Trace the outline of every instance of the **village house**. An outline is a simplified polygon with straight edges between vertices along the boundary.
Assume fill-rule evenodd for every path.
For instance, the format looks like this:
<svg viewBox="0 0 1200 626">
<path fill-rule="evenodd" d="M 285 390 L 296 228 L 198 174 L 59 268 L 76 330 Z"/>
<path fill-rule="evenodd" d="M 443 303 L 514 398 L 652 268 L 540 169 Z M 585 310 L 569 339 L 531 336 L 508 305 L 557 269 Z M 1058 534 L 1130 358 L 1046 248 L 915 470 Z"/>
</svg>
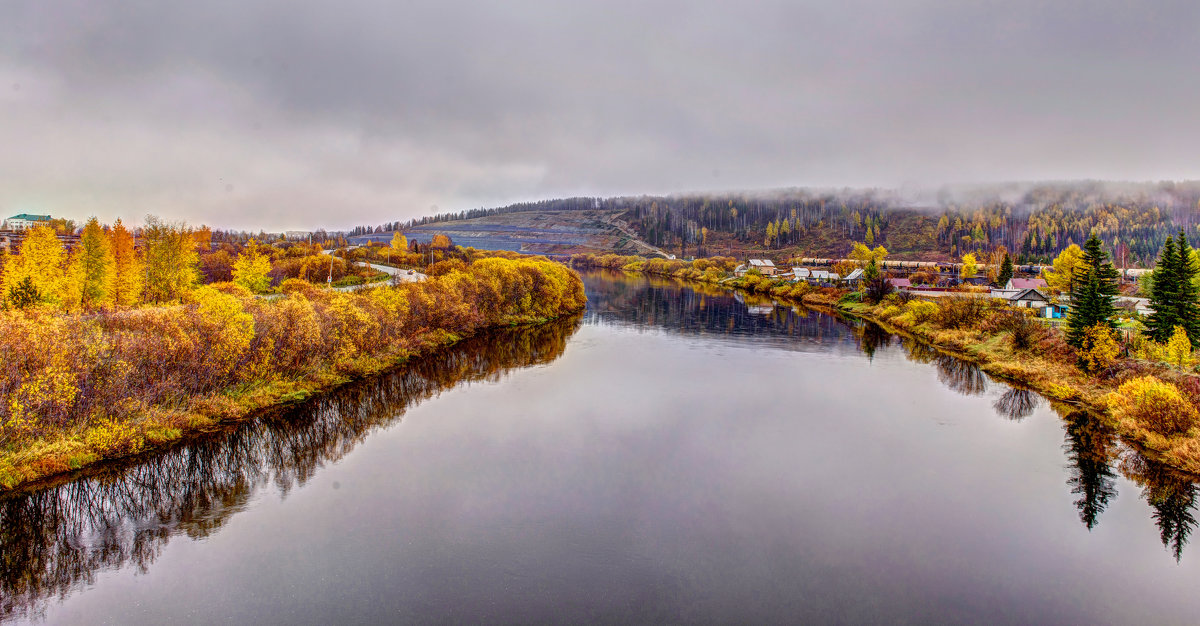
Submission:
<svg viewBox="0 0 1200 626">
<path fill-rule="evenodd" d="M 1001 297 L 1007 301 L 1010 305 L 1020 308 L 1035 308 L 1040 309 L 1049 306 L 1051 302 L 1050 298 L 1041 291 L 1034 288 L 1027 288 L 1009 292 L 1000 292 L 1006 294 Z"/>
<path fill-rule="evenodd" d="M 749 262 L 750 268 L 759 270 L 764 276 L 773 276 L 777 274 L 778 270 L 773 261 L 765 259 L 750 259 Z"/>
<path fill-rule="evenodd" d="M 910 280 L 906 278 L 888 278 L 887 282 L 892 285 L 892 287 L 898 290 L 901 289 L 909 289 L 913 287 Z"/>
<path fill-rule="evenodd" d="M 808 268 L 798 267 L 792 267 L 792 278 L 797 281 L 802 280 L 806 280 L 810 278 L 811 274 L 810 270 Z"/>
<path fill-rule="evenodd" d="M 1028 279 L 1018 278 L 1010 278 L 1003 288 L 1006 291 L 1017 291 L 1025 289 L 1034 289 L 1045 290 L 1048 286 L 1047 282 L 1043 279 L 1039 278 Z"/>
<path fill-rule="evenodd" d="M 844 277 L 841 278 L 842 281 L 850 284 L 851 285 L 856 285 L 864 279 L 864 270 L 861 268 L 856 268 Z"/>
<path fill-rule="evenodd" d="M 810 274 L 809 281 L 819 283 L 831 283 L 839 281 L 841 277 L 839 274 L 825 270 L 817 270 L 813 269 Z"/>
</svg>

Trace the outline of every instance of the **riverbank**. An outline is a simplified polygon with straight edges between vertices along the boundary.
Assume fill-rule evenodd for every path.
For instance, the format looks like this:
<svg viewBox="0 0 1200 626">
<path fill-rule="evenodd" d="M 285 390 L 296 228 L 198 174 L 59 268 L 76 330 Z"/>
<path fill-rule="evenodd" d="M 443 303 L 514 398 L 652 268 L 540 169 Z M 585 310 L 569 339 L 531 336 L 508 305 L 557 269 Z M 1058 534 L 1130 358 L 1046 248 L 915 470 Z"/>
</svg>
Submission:
<svg viewBox="0 0 1200 626">
<path fill-rule="evenodd" d="M 0 352 L 5 354 L 0 387 L 0 488 L 9 489 L 101 462 L 162 449 L 195 434 L 254 417 L 265 409 L 301 400 L 359 378 L 383 372 L 489 328 L 538 323 L 579 311 L 586 301 L 580 276 L 565 266 L 543 259 L 486 258 L 431 280 L 352 293 L 301 287 L 280 300 L 260 300 L 235 288 L 210 286 L 194 290 L 186 304 L 138 309 L 84 316 L 38 311 L 0 313 Z"/>
<path fill-rule="evenodd" d="M 1060 330 L 1048 328 L 1029 318 L 1028 313 L 987 298 L 942 298 L 935 302 L 895 295 L 876 305 L 865 303 L 845 289 L 813 287 L 802 282 L 794 284 L 752 274 L 734 279 L 727 272 L 734 260 L 721 258 L 686 261 L 586 255 L 573 260 L 580 266 L 613 268 L 700 283 L 707 286 L 766 296 L 785 302 L 830 310 L 881 325 L 887 331 L 906 335 L 956 357 L 976 363 L 989 375 L 1037 391 L 1051 400 L 1079 407 L 1095 414 L 1150 458 L 1190 474 L 1200 475 L 1200 378 L 1155 362 L 1131 358 L 1116 358 L 1093 374 L 1079 369 L 1077 352 L 1066 344 Z M 1184 417 L 1164 419 L 1166 413 Z"/>
</svg>

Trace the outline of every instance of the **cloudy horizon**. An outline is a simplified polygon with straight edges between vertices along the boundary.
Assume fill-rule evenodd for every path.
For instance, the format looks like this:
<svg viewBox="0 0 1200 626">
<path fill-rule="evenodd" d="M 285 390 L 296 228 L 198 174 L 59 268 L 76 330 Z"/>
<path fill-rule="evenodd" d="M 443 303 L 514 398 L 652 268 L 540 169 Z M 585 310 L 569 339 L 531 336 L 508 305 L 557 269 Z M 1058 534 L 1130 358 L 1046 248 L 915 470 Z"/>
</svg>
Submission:
<svg viewBox="0 0 1200 626">
<path fill-rule="evenodd" d="M 328 4 L 281 2 L 134 3 L 111 0 L 13 0 L 0 9 L 0 210 L 139 222 L 147 213 L 225 228 L 284 230 L 402 221 L 426 214 L 570 195 L 607 196 L 807 186 L 892 188 L 1022 180 L 1180 180 L 1200 178 L 1194 146 L 1200 145 L 1200 124 L 1193 113 L 1200 91 L 1191 62 L 1200 56 L 1200 7 L 1185 2 L 1017 2 L 983 5 L 943 2 L 756 3 L 630 2 L 398 3 L 364 0 Z"/>
</svg>

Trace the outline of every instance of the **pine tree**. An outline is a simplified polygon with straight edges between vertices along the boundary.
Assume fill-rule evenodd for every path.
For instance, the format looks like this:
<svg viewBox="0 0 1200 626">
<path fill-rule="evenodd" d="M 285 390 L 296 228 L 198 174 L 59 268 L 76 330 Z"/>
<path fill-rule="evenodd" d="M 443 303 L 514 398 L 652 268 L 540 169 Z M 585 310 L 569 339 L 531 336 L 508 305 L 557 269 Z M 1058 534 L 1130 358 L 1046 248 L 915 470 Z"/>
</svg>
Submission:
<svg viewBox="0 0 1200 626">
<path fill-rule="evenodd" d="M 1067 343 L 1074 347 L 1081 348 L 1089 328 L 1098 323 L 1115 329 L 1114 317 L 1116 312 L 1113 301 L 1119 291 L 1117 281 L 1119 274 L 1108 260 L 1107 254 L 1102 250 L 1100 239 L 1093 233 L 1085 244 L 1080 262 L 1076 268 L 1071 295 L 1071 311 L 1068 321 Z"/>
<path fill-rule="evenodd" d="M 1177 251 L 1173 238 L 1168 235 L 1153 273 L 1150 294 L 1150 305 L 1153 310 L 1146 321 L 1149 336 L 1155 341 L 1161 343 L 1167 341 L 1179 321 L 1176 317 L 1176 309 L 1175 305 L 1179 283 L 1177 272 L 1179 264 Z"/>
<path fill-rule="evenodd" d="M 1176 324 L 1183 327 L 1193 347 L 1200 346 L 1200 288 L 1197 287 L 1196 280 L 1200 267 L 1196 266 L 1192 250 L 1182 228 L 1177 237 L 1175 274 L 1177 282 L 1174 307 Z"/>
<path fill-rule="evenodd" d="M 1002 287 L 1012 278 L 1014 273 L 1012 260 L 1007 252 L 1005 252 L 997 280 L 998 284 Z"/>
</svg>

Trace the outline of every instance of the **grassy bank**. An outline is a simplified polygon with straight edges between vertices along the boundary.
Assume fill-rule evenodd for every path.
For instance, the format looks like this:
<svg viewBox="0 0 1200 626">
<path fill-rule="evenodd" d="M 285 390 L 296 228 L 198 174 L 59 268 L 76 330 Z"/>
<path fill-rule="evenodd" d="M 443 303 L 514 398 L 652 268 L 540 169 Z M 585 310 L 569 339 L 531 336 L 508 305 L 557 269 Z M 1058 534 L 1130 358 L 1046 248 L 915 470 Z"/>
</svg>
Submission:
<svg viewBox="0 0 1200 626">
<path fill-rule="evenodd" d="M 205 286 L 190 293 L 187 304 L 86 315 L 34 310 L 0 312 L 0 429 L 0 486 L 8 488 L 107 459 L 125 457 L 170 444 L 192 433 L 215 429 L 220 423 L 247 418 L 265 407 L 304 399 L 312 394 L 387 369 L 489 327 L 539 322 L 579 310 L 586 303 L 581 280 L 570 268 L 542 259 L 487 258 L 424 282 L 346 293 L 297 285 L 286 297 L 266 301 L 232 285 Z"/>
<path fill-rule="evenodd" d="M 574 259 L 577 266 L 612 268 L 703 283 L 709 286 L 771 296 L 782 301 L 829 309 L 879 324 L 891 332 L 907 335 L 959 358 L 975 362 L 989 375 L 1037 391 L 1056 402 L 1071 404 L 1095 413 L 1147 456 L 1179 470 L 1200 476 L 1200 380 L 1191 366 L 1172 367 L 1160 361 L 1122 356 L 1141 352 L 1137 345 L 1114 345 L 1113 358 L 1087 372 L 1080 368 L 1080 353 L 1066 344 L 1062 331 L 1039 324 L 1028 310 L 1019 310 L 993 298 L 951 297 L 930 301 L 894 294 L 877 304 L 863 303 L 859 294 L 847 290 L 781 281 L 753 274 L 734 278 L 728 272 L 737 263 L 732 259 L 706 259 L 693 262 L 629 257 L 583 255 Z M 1140 342 L 1135 334 L 1130 344 Z"/>
</svg>

